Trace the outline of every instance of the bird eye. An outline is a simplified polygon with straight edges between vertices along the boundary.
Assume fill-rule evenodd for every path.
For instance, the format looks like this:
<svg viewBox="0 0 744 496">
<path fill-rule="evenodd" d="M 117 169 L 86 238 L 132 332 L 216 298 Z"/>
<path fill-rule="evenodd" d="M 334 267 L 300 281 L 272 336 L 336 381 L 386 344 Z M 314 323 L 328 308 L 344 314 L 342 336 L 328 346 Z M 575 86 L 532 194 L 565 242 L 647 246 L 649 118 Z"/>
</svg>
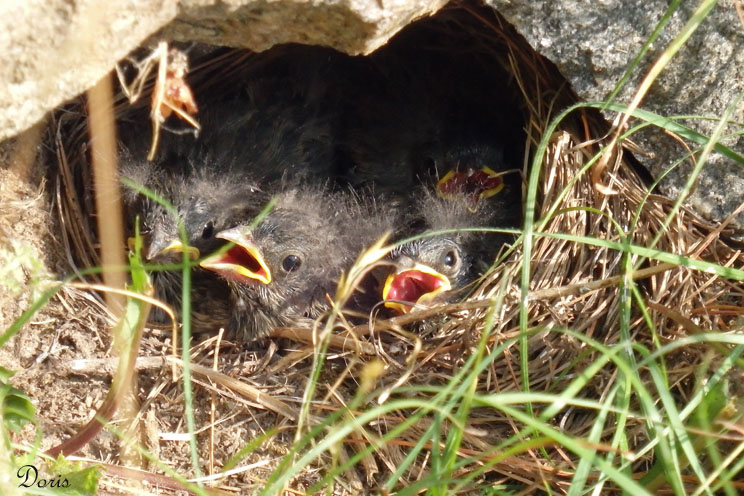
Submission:
<svg viewBox="0 0 744 496">
<path fill-rule="evenodd" d="M 202 234 L 202 238 L 204 239 L 208 239 L 212 237 L 214 229 L 214 226 L 212 221 L 208 221 L 204 226 Z"/>
<path fill-rule="evenodd" d="M 452 250 L 448 252 L 447 252 L 444 257 L 443 262 L 446 267 L 451 268 L 456 264 L 457 260 L 457 256 L 456 251 Z"/>
<path fill-rule="evenodd" d="M 282 262 L 282 267 L 285 272 L 290 272 L 299 269 L 302 263 L 300 257 L 293 255 L 288 255 Z"/>
</svg>

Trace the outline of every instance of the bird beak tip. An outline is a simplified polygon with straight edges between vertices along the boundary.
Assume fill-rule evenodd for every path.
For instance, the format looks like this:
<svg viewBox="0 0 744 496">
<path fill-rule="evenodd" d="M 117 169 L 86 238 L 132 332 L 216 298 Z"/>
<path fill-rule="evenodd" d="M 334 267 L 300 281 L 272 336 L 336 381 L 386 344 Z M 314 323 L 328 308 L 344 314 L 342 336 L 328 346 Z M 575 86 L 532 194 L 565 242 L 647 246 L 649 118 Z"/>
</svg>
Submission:
<svg viewBox="0 0 744 496">
<path fill-rule="evenodd" d="M 252 244 L 251 240 L 252 238 L 250 230 L 240 227 L 237 227 L 229 229 L 216 233 L 215 237 L 234 243 L 238 245 Z"/>
<path fill-rule="evenodd" d="M 169 257 L 174 255 L 186 253 L 191 261 L 200 258 L 200 252 L 198 248 L 187 244 L 185 245 L 179 240 L 171 240 L 167 245 L 163 246 L 156 244 L 149 246 L 145 257 L 149 260 L 153 260 L 164 257 Z"/>
</svg>

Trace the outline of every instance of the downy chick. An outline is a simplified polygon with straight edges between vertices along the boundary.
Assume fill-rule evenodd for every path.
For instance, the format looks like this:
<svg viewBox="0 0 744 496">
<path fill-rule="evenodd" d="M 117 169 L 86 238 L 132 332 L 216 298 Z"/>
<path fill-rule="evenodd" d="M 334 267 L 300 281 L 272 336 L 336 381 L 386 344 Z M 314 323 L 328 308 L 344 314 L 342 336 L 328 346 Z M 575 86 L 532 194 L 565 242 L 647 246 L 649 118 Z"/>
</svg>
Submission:
<svg viewBox="0 0 744 496">
<path fill-rule="evenodd" d="M 259 339 L 268 335 L 275 326 L 307 326 L 329 308 L 328 297 L 333 298 L 341 272 L 348 269 L 363 248 L 374 242 L 387 228 L 388 222 L 370 218 L 364 202 L 352 196 L 337 192 L 333 193 L 322 188 L 305 186 L 278 192 L 273 209 L 253 228 L 246 224 L 218 233 L 217 237 L 235 244 L 227 251 L 207 258 L 200 265 L 225 277 L 231 287 L 233 306 L 231 324 L 233 330 L 242 334 L 246 340 Z"/>
<path fill-rule="evenodd" d="M 447 230 L 452 232 L 428 235 L 400 245 L 388 257 L 395 269 L 389 273 L 382 292 L 382 299 L 386 301 L 385 306 L 401 313 L 408 313 L 417 306 L 425 306 L 434 302 L 451 301 L 463 296 L 469 285 L 492 263 L 494 255 L 509 237 L 495 234 L 475 231 L 467 229 L 492 227 L 499 222 L 500 211 L 493 206 L 472 210 L 464 197 L 447 199 L 439 197 L 427 188 L 423 188 L 412 201 L 409 215 L 407 237 L 415 235 Z"/>
</svg>

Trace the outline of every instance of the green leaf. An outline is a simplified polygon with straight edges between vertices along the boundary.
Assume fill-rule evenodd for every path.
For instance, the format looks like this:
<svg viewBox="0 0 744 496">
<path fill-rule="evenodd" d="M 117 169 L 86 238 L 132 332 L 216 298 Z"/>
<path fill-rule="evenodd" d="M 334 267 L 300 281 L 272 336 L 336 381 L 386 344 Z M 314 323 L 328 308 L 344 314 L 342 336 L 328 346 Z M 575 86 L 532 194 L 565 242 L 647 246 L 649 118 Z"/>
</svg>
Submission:
<svg viewBox="0 0 744 496">
<path fill-rule="evenodd" d="M 0 383 L 7 383 L 9 380 L 16 372 L 5 368 L 1 366 L 0 367 Z"/>
<path fill-rule="evenodd" d="M 88 495 L 93 496 L 97 494 L 98 482 L 101 476 L 101 469 L 97 466 L 92 466 L 84 469 L 63 474 L 63 477 L 68 480 L 69 484 L 68 490 L 65 494 L 88 496 Z"/>
<path fill-rule="evenodd" d="M 98 482 L 102 474 L 101 469 L 98 465 L 87 466 L 84 462 L 71 462 L 60 455 L 49 468 L 51 475 L 50 480 L 58 481 L 63 487 L 54 487 L 54 493 L 73 496 L 93 496 L 97 494 Z"/>
<path fill-rule="evenodd" d="M 35 417 L 36 411 L 28 396 L 22 391 L 7 384 L 5 379 L 11 376 L 13 372 L 3 369 L 0 373 L 3 377 L 0 381 L 0 400 L 2 404 L 2 412 L 5 428 L 13 432 L 19 432 L 24 425 L 29 422 L 35 422 Z"/>
</svg>

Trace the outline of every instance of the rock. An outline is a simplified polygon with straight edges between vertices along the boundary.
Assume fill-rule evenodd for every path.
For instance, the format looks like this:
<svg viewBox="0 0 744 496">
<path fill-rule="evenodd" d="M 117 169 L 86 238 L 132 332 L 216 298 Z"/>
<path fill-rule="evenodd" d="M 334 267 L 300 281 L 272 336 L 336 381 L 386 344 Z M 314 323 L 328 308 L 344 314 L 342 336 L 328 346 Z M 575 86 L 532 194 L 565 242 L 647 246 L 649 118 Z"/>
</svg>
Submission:
<svg viewBox="0 0 744 496">
<path fill-rule="evenodd" d="M 640 52 L 670 3 L 663 0 L 604 0 L 590 4 L 575 0 L 488 0 L 526 39 L 534 49 L 551 60 L 583 99 L 594 101 L 604 100 L 612 91 L 633 59 Z M 722 1 L 716 6 L 666 68 L 640 106 L 663 116 L 685 115 L 721 116 L 742 90 L 744 79 L 744 28 L 738 18 L 732 1 Z M 689 202 L 697 212 L 714 221 L 722 221 L 744 201 L 744 167 L 715 153 L 710 159 Z M 698 2 L 682 2 L 617 99 L 619 103 L 629 104 L 639 83 L 662 52 L 680 31 L 698 6 Z M 686 153 L 679 142 L 656 128 L 648 128 L 631 138 L 653 157 L 637 156 L 656 177 Z M 692 169 L 687 160 L 683 166 L 672 171 L 660 185 L 662 193 L 673 198 L 678 196 Z M 709 136 L 717 123 L 703 120 L 687 120 L 681 122 Z M 740 139 L 732 138 L 723 142 L 733 149 L 742 143 Z M 744 216 L 739 215 L 736 225 L 744 228 Z M 740 120 L 740 113 L 732 117 Z"/>
<path fill-rule="evenodd" d="M 0 139 L 15 135 L 40 119 L 45 113 L 90 87 L 113 68 L 115 63 L 146 41 L 151 45 L 160 40 L 190 40 L 213 44 L 242 47 L 260 51 L 279 43 L 296 42 L 329 46 L 352 54 L 367 53 L 375 49 L 412 20 L 436 12 L 446 0 L 401 0 L 395 1 L 369 0 L 311 1 L 209 0 L 26 0 L 0 3 L 0 67 L 5 68 L 0 76 Z"/>
<path fill-rule="evenodd" d="M 305 1 L 215 0 L 49 0 L 0 3 L 0 66 L 5 68 L 0 77 L 0 139 L 16 134 L 40 119 L 44 113 L 88 88 L 113 68 L 115 62 L 143 43 L 152 46 L 159 40 L 191 40 L 213 44 L 245 47 L 259 51 L 279 43 L 297 42 L 330 46 L 351 54 L 371 52 L 413 19 L 431 14 L 443 6 L 446 0 L 321 0 Z M 553 61 L 583 99 L 602 100 L 611 92 L 630 63 L 648 39 L 669 3 L 664 0 L 602 0 L 591 5 L 577 0 L 488 0 L 489 4 L 507 18 L 536 50 Z M 654 84 L 642 107 L 664 116 L 681 115 L 720 116 L 741 90 L 744 79 L 744 52 L 741 41 L 744 30 L 736 15 L 732 0 L 719 3 Z M 713 220 L 722 220 L 744 201 L 744 175 L 739 164 L 713 154 L 689 202 L 700 213 Z M 682 3 L 616 100 L 628 104 L 640 80 L 697 8 L 697 2 Z M 678 142 L 657 129 L 647 128 L 633 137 L 652 157 L 638 157 L 657 177 L 686 152 Z M 692 167 L 688 161 L 664 178 L 660 191 L 676 198 Z M 696 120 L 685 122 L 702 133 L 711 134 L 715 121 Z M 739 146 L 739 139 L 731 138 L 723 142 L 731 147 Z M 744 227 L 744 216 L 739 216 L 737 226 Z"/>
</svg>

